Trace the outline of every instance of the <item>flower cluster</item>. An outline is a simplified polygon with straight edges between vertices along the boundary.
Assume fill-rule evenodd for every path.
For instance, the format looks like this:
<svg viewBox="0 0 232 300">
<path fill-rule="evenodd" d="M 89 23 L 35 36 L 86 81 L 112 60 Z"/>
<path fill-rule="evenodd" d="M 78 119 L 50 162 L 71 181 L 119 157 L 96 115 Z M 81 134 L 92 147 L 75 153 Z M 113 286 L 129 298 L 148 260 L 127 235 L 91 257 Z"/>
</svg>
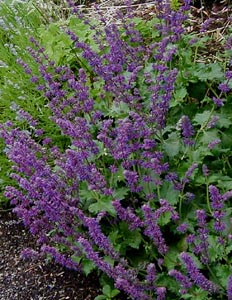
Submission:
<svg viewBox="0 0 232 300">
<path fill-rule="evenodd" d="M 150 45 L 146 40 L 146 35 L 132 19 L 125 19 L 121 16 L 122 26 L 100 20 L 105 26 L 100 29 L 87 20 L 82 21 L 93 30 L 94 44 L 88 43 L 73 29 L 66 29 L 66 33 L 72 47 L 73 58 L 65 65 L 59 65 L 48 56 L 45 49 L 34 37 L 30 38 L 31 45 L 27 50 L 37 68 L 36 72 L 20 58 L 16 60 L 36 90 L 45 100 L 49 116 L 59 134 L 59 139 L 66 138 L 67 144 L 60 147 L 30 114 L 16 105 L 10 105 L 16 114 L 16 123 L 10 122 L 0 126 L 0 136 L 6 143 L 5 153 L 13 165 L 11 176 L 18 185 L 6 187 L 5 195 L 14 206 L 14 210 L 38 241 L 39 253 L 25 248 L 24 258 L 44 254 L 52 257 L 60 264 L 79 271 L 89 262 L 113 280 L 115 287 L 127 294 L 132 299 L 173 299 L 173 294 L 181 295 L 202 290 L 207 294 L 227 293 L 229 300 L 232 296 L 232 280 L 230 275 L 227 283 L 216 284 L 211 267 L 218 256 L 210 257 L 211 247 L 216 238 L 220 249 L 228 258 L 228 267 L 222 264 L 226 274 L 230 272 L 231 240 L 228 203 L 232 193 L 225 184 L 223 195 L 214 184 L 217 179 L 211 177 L 211 166 L 215 164 L 209 158 L 214 157 L 214 146 L 225 143 L 223 131 L 230 121 L 220 123 L 220 113 L 214 116 L 214 110 L 224 109 L 225 101 L 221 99 L 221 94 L 229 92 L 232 71 L 228 69 L 225 74 L 226 82 L 219 85 L 220 94 L 212 98 L 214 103 L 206 104 L 208 108 L 213 106 L 212 111 L 198 114 L 195 118 L 187 106 L 179 108 L 180 104 L 172 103 L 176 86 L 185 75 L 183 71 L 179 72 L 178 49 L 184 30 L 183 23 L 187 18 L 190 1 L 183 1 L 174 9 L 172 1 L 157 1 L 157 22 L 154 28 L 157 34 Z M 78 18 L 84 19 L 74 2 L 70 0 L 69 5 Z M 220 129 L 220 139 L 216 137 L 217 125 Z M 201 166 L 204 179 L 199 175 Z M 21 128 L 17 125 L 22 123 L 27 126 Z M 223 165 L 230 164 L 230 157 Z M 169 114 L 174 121 L 169 121 Z"/>
</svg>

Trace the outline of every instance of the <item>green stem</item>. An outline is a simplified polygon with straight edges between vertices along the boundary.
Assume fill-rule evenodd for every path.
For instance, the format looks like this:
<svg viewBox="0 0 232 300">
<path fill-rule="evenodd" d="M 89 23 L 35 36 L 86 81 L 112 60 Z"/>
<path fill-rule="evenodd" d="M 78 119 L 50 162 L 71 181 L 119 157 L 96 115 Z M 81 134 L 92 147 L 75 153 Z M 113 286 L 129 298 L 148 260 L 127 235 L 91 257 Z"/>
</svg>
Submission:
<svg viewBox="0 0 232 300">
<path fill-rule="evenodd" d="M 157 196 L 159 200 L 161 197 L 160 192 L 160 188 L 158 184 L 157 187 Z"/>
<path fill-rule="evenodd" d="M 210 201 L 209 196 L 209 188 L 208 179 L 206 179 L 206 196 L 207 206 L 210 213 L 212 216 L 213 213 L 211 209 Z"/>
<path fill-rule="evenodd" d="M 213 114 L 215 107 L 213 106 L 211 110 L 207 121 L 202 124 L 200 129 L 198 131 L 195 138 L 195 142 L 193 147 L 195 148 L 193 149 L 197 149 L 194 147 L 196 147 L 197 141 L 199 137 L 199 136 L 204 130 L 207 126 Z"/>
</svg>

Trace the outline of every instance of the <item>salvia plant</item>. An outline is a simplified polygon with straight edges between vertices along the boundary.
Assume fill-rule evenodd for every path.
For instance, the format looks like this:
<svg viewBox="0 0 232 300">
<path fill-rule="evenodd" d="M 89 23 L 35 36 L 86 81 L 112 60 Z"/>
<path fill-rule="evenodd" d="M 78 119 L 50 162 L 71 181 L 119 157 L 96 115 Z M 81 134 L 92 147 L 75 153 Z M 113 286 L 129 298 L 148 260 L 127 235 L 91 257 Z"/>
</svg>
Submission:
<svg viewBox="0 0 232 300">
<path fill-rule="evenodd" d="M 119 292 L 129 299 L 227 299 L 232 300 L 232 261 L 231 186 L 232 180 L 231 167 L 232 123 L 230 110 L 232 101 L 231 91 L 232 87 L 231 35 L 222 42 L 224 51 L 218 60 L 198 62 L 198 57 L 205 47 L 205 41 L 186 32 L 190 4 L 188 0 L 180 3 L 156 0 L 157 16 L 148 22 L 133 17 L 130 8 L 126 17 L 120 11 L 117 16 L 117 24 L 106 21 L 99 10 L 99 21 L 88 20 L 71 1 L 67 1 L 74 14 L 64 26 L 54 25 L 57 39 L 63 47 L 63 56 L 57 57 L 57 49 L 51 47 L 51 40 L 45 39 L 49 31 L 40 31 L 41 41 L 32 36 L 27 50 L 34 62 L 33 68 L 19 56 L 17 63 L 27 75 L 27 79 L 46 102 L 49 118 L 65 143 L 60 147 L 46 128 L 41 129 L 41 123 L 24 108 L 15 108 L 17 122 L 10 120 L 1 125 L 1 136 L 5 143 L 5 152 L 9 160 L 13 164 L 11 176 L 18 185 L 6 187 L 5 194 L 18 216 L 37 238 L 39 250 L 25 249 L 23 253 L 24 258 L 44 255 L 67 267 L 88 274 L 94 270 L 98 271 L 104 294 L 96 299 L 111 299 L 117 297 Z"/>
<path fill-rule="evenodd" d="M 9 0 L 0 2 L 0 93 L 1 97 L 0 112 L 0 121 L 1 123 L 9 119 L 17 118 L 16 124 L 18 120 L 22 129 L 22 123 L 17 111 L 19 108 L 25 110 L 38 119 L 42 127 L 53 136 L 53 139 L 60 140 L 60 132 L 49 119 L 49 112 L 46 106 L 46 100 L 39 91 L 35 90 L 34 83 L 28 80 L 28 76 L 29 68 L 34 71 L 33 72 L 36 77 L 37 63 L 32 60 L 30 54 L 27 49 L 30 36 L 39 37 L 39 28 L 46 28 L 50 22 L 51 17 L 48 10 L 43 9 L 42 0 L 39 4 L 34 1 L 28 1 L 26 2 Z M 7 199 L 3 196 L 4 186 L 13 184 L 9 177 L 9 163 L 3 151 L 5 145 L 0 140 L 0 147 L 1 151 L 0 158 L 1 172 L 0 193 L 1 197 L 0 202 L 0 206 L 7 205 Z M 21 66 L 16 62 L 20 58 L 30 67 L 24 72 L 22 72 Z"/>
</svg>

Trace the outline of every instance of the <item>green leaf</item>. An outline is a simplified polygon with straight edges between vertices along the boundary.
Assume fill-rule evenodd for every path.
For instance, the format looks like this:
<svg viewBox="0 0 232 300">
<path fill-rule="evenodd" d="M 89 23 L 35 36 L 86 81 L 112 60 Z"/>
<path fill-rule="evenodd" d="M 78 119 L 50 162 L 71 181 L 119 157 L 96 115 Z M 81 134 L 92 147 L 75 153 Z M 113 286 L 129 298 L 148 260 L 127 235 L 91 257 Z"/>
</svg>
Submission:
<svg viewBox="0 0 232 300">
<path fill-rule="evenodd" d="M 87 259 L 83 259 L 81 260 L 82 268 L 82 269 L 85 275 L 87 276 L 96 268 L 94 264 L 91 260 Z"/>
<path fill-rule="evenodd" d="M 95 296 L 94 300 L 105 300 L 108 298 L 104 295 L 100 295 L 96 297 Z"/>
<path fill-rule="evenodd" d="M 217 139 L 219 139 L 218 131 L 216 130 L 212 130 L 210 131 L 204 131 L 200 139 L 199 140 L 203 145 L 207 145 L 211 142 Z"/>
<path fill-rule="evenodd" d="M 186 96 L 188 92 L 187 91 L 186 87 L 180 86 L 179 88 L 175 90 L 174 96 L 177 101 L 183 100 Z"/>
<path fill-rule="evenodd" d="M 141 234 L 137 231 L 134 231 L 132 235 L 131 233 L 131 236 L 129 236 L 127 241 L 128 241 L 129 246 L 135 249 L 139 249 L 140 243 L 141 245 L 142 238 Z"/>
<path fill-rule="evenodd" d="M 128 194 L 129 190 L 129 189 L 125 187 L 120 187 L 122 188 L 117 188 L 113 193 L 113 197 L 116 199 L 120 200 L 124 199 L 127 194 Z"/>
<path fill-rule="evenodd" d="M 167 199 L 170 204 L 173 205 L 177 204 L 179 197 L 179 191 L 174 190 L 173 188 L 173 184 L 170 182 L 166 182 L 168 181 L 164 182 L 160 191 L 161 197 L 161 198 L 166 199 Z"/>
<path fill-rule="evenodd" d="M 171 218 L 171 212 L 166 212 L 164 213 L 159 217 L 158 222 L 159 225 L 162 226 L 166 225 L 170 222 Z"/>
<path fill-rule="evenodd" d="M 103 289 L 102 290 L 104 295 L 105 295 L 110 298 L 111 298 L 111 289 L 110 285 L 104 285 Z"/>
<path fill-rule="evenodd" d="M 222 128 L 229 128 L 232 124 L 231 117 L 228 116 L 224 114 L 220 114 L 219 117 L 219 119 L 216 124 L 217 124 L 217 127 Z"/>
<path fill-rule="evenodd" d="M 172 158 L 175 156 L 179 154 L 180 150 L 180 146 L 181 146 L 180 142 L 180 138 L 176 132 L 170 133 L 167 140 L 165 140 L 163 147 L 169 157 Z"/>
<path fill-rule="evenodd" d="M 224 75 L 222 69 L 221 65 L 218 63 L 211 63 L 207 64 L 203 63 L 199 63 L 197 66 L 197 68 L 194 72 L 193 70 L 193 75 L 195 75 L 199 80 L 204 81 L 210 81 L 219 80 L 223 80 Z"/>
<path fill-rule="evenodd" d="M 111 292 L 111 297 L 113 298 L 119 294 L 121 292 L 117 289 L 113 289 Z"/>
<path fill-rule="evenodd" d="M 179 252 L 177 248 L 175 247 L 171 247 L 166 255 L 165 254 L 164 261 L 164 266 L 166 266 L 168 270 L 174 269 L 176 266 L 177 265 L 179 264 L 179 260 L 178 256 Z"/>
<path fill-rule="evenodd" d="M 83 257 L 72 255 L 71 257 L 72 261 L 78 263 L 79 264 L 83 258 Z"/>
<path fill-rule="evenodd" d="M 115 216 L 116 216 L 116 212 L 112 204 L 112 199 L 110 197 L 102 196 L 101 197 L 97 202 L 90 205 L 88 211 L 89 209 L 89 212 L 96 214 L 100 212 L 104 212 L 104 211 L 109 213 L 110 215 Z"/>
<path fill-rule="evenodd" d="M 202 113 L 200 113 L 196 114 L 195 119 L 194 117 L 193 122 L 195 122 L 197 124 L 201 125 L 205 124 L 209 120 L 211 112 L 206 110 L 207 111 L 205 111 Z"/>
<path fill-rule="evenodd" d="M 198 147 L 195 151 L 192 152 L 192 157 L 193 161 L 197 163 L 201 163 L 206 156 L 213 156 L 212 152 L 208 149 L 204 147 L 200 146 L 202 147 Z"/>
<path fill-rule="evenodd" d="M 216 274 L 217 277 L 222 285 L 226 288 L 228 283 L 228 279 L 231 274 L 231 270 L 229 265 L 221 265 L 217 264 L 217 267 L 214 268 L 214 270 Z"/>
<path fill-rule="evenodd" d="M 116 103 L 118 102 L 113 102 L 112 107 L 111 105 L 109 116 L 111 116 L 120 119 L 118 118 L 123 118 L 127 116 L 128 116 L 128 114 L 130 110 L 128 105 L 124 102 Z"/>
<path fill-rule="evenodd" d="M 128 224 L 124 222 L 120 223 L 120 231 L 124 240 L 122 243 L 122 246 L 127 247 L 125 246 L 129 246 L 135 249 L 139 249 L 139 247 L 142 241 L 142 237 L 140 232 L 138 231 L 140 230 L 135 230 L 131 231 L 128 227 Z"/>
</svg>

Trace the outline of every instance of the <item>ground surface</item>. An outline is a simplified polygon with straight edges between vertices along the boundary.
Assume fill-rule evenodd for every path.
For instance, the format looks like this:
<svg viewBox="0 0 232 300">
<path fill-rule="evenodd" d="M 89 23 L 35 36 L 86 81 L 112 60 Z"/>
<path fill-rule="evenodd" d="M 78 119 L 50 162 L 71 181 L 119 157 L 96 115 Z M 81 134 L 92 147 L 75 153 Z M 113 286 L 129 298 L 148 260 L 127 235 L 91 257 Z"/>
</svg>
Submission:
<svg viewBox="0 0 232 300">
<path fill-rule="evenodd" d="M 26 231 L 21 222 L 17 220 L 11 212 L 6 213 L 0 213 L 0 300 L 63 300 L 67 299 L 74 300 L 93 300 L 97 295 L 101 294 L 100 291 L 97 277 L 94 275 L 87 277 L 76 272 L 65 269 L 53 263 L 46 264 L 43 260 L 33 261 L 21 260 L 20 253 L 24 247 L 31 247 L 35 246 L 35 242 L 31 235 Z"/>
</svg>

